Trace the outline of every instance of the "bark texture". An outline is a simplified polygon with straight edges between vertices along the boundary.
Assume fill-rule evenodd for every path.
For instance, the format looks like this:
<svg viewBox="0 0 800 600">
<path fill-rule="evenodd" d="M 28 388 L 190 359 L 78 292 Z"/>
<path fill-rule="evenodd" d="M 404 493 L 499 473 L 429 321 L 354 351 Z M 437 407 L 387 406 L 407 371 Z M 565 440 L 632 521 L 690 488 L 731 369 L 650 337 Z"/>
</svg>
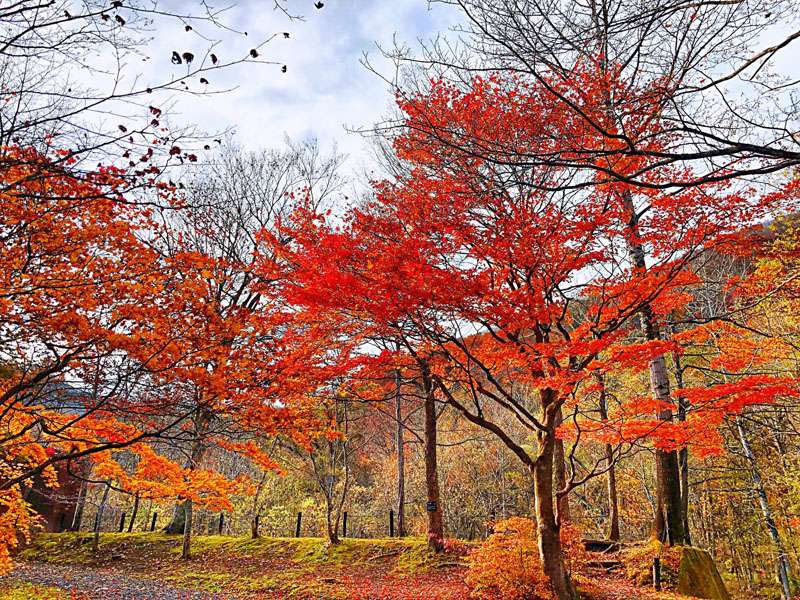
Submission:
<svg viewBox="0 0 800 600">
<path fill-rule="evenodd" d="M 140 502 L 140 498 L 138 493 L 136 493 L 134 503 L 130 520 L 128 526 L 127 530 L 129 533 L 133 531 L 133 527 L 137 516 Z"/>
<path fill-rule="evenodd" d="M 398 537 L 403 537 L 406 535 L 405 528 L 405 470 L 404 439 L 402 409 L 401 382 L 400 372 L 395 371 L 396 384 L 395 407 L 396 429 L 397 478 L 397 533 Z"/>
<path fill-rule="evenodd" d="M 193 504 L 191 499 L 187 499 L 184 503 L 184 512 L 185 516 L 184 525 L 182 549 L 182 559 L 189 559 L 191 552 L 191 540 L 193 516 Z"/>
<path fill-rule="evenodd" d="M 432 382 L 428 373 L 423 371 L 423 384 L 425 395 L 425 424 L 424 428 L 425 466 L 427 498 L 426 510 L 428 518 L 428 546 L 435 552 L 443 552 L 444 545 L 443 518 L 440 497 L 437 467 L 437 420 L 436 405 Z"/>
<path fill-rule="evenodd" d="M 616 481 L 615 464 L 613 446 L 610 444 L 605 444 L 605 455 L 608 469 L 606 474 L 607 492 L 607 497 L 609 516 L 609 529 L 608 538 L 613 541 L 619 541 L 620 535 L 618 501 L 618 497 Z M 607 395 L 602 375 L 597 375 L 597 379 L 600 385 L 600 392 L 598 408 L 600 417 L 602 421 L 608 420 Z"/>
<path fill-rule="evenodd" d="M 533 467 L 534 508 L 538 531 L 538 542 L 543 571 L 550 581 L 553 593 L 560 600 L 571 600 L 577 596 L 564 566 L 560 534 L 560 527 L 557 523 L 554 502 L 553 477 L 553 464 L 555 441 L 551 431 L 539 437 L 539 453 Z"/>
<path fill-rule="evenodd" d="M 554 444 L 554 479 L 555 491 L 558 492 L 566 487 L 567 477 L 564 444 L 563 440 L 556 437 Z M 567 494 L 558 497 L 557 506 L 557 519 L 558 523 L 566 522 L 571 520 L 569 498 Z M 558 409 L 556 417 L 556 429 L 563 421 L 562 409 Z"/>
<path fill-rule="evenodd" d="M 92 552 L 95 553 L 98 551 L 99 544 L 100 530 L 111 486 L 111 482 L 109 481 L 105 483 L 104 492 L 95 518 L 94 529 L 94 534 L 92 544 Z"/>
<path fill-rule="evenodd" d="M 653 531 L 653 535 L 668 545 L 681 545 L 685 543 L 681 498 L 679 462 L 677 452 L 671 451 L 656 450 L 655 454 L 657 499 Z M 655 414 L 659 420 L 670 423 L 673 419 L 671 404 L 670 385 L 664 354 L 651 359 L 649 365 L 650 385 L 653 398 L 662 402 L 662 408 Z M 623 203 L 628 214 L 628 251 L 631 264 L 638 272 L 645 272 L 647 268 L 644 248 L 640 240 L 638 226 L 639 215 L 634 204 L 632 194 L 628 189 L 622 193 Z M 644 302 L 639 314 L 642 331 L 646 340 L 656 341 L 661 339 L 661 333 L 651 306 Z"/>
<path fill-rule="evenodd" d="M 780 586 L 783 600 L 791 600 L 790 567 L 787 553 L 774 519 L 758 465 L 740 418 L 737 417 L 736 422 L 740 443 L 744 454 L 750 466 L 753 483 L 761 512 L 777 557 L 776 563 L 777 579 Z"/>
</svg>

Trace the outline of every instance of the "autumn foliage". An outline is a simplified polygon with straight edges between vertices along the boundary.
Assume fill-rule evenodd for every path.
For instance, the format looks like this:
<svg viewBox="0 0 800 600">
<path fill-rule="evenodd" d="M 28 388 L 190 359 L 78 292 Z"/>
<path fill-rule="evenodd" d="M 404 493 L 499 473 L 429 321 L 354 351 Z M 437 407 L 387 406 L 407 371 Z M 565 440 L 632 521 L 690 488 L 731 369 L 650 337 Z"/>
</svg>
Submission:
<svg viewBox="0 0 800 600">
<path fill-rule="evenodd" d="M 550 583 L 543 570 L 539 553 L 536 523 L 530 519 L 521 517 L 512 517 L 491 524 L 492 532 L 489 538 L 467 556 L 468 569 L 465 579 L 471 590 L 472 597 L 482 600 L 550 600 L 554 597 Z M 571 574 L 578 574 L 585 565 L 587 559 L 580 533 L 574 525 L 566 524 L 561 528 L 561 538 L 567 567 Z"/>
<path fill-rule="evenodd" d="M 437 397 L 473 423 L 498 436 L 532 473 L 538 498 L 553 498 L 551 471 L 558 439 L 591 440 L 621 447 L 645 443 L 666 455 L 695 444 L 708 454 L 721 446 L 718 431 L 724 419 L 751 406 L 798 394 L 795 380 L 761 375 L 674 390 L 693 407 L 685 421 L 673 419 L 671 395 L 635 394 L 600 421 L 584 403 L 599 378 L 627 373 L 640 375 L 657 367 L 666 379 L 666 356 L 681 352 L 680 339 L 660 334 L 673 317 L 690 312 L 700 282 L 697 267 L 711 255 L 732 252 L 742 240 L 744 225 L 798 205 L 798 184 L 792 181 L 772 190 L 722 180 L 668 190 L 667 182 L 692 179 L 691 168 L 659 163 L 651 157 L 663 149 L 670 123 L 661 116 L 672 91 L 670 80 L 651 81 L 649 86 L 629 86 L 620 67 L 606 67 L 601 56 L 578 62 L 570 79 L 529 81 L 494 73 L 463 84 L 435 79 L 423 93 L 397 97 L 405 128 L 394 140 L 394 150 L 408 168 L 395 180 L 376 182 L 373 197 L 348 211 L 342 221 L 312 210 L 300 210 L 285 224 L 280 236 L 293 242 L 275 251 L 287 270 L 286 298 L 307 312 L 333 321 L 363 344 L 351 346 L 364 362 L 385 359 L 371 350 L 372 339 L 390 339 L 415 361 L 429 363 Z M 569 597 L 570 585 L 560 558 L 559 526 L 549 499 L 539 506 L 540 558 L 559 598 Z M 529 450 L 483 410 L 486 402 L 536 434 L 537 449 Z M 647 153 L 631 156 L 617 151 L 629 137 L 647 147 Z M 637 174 L 639 185 L 601 175 L 610 172 Z M 550 100 L 554 88 L 582 113 Z M 575 414 L 570 423 L 559 425 L 562 412 Z M 677 511 L 677 472 L 671 504 Z M 619 136 L 600 135 L 598 128 Z"/>
<path fill-rule="evenodd" d="M 156 219 L 153 207 L 128 200 L 123 172 L 102 166 L 89 175 L 70 171 L 71 159 L 42 155 L 33 149 L 4 148 L 0 260 L 0 348 L 3 367 L 0 382 L 3 474 L 2 555 L 7 569 L 9 551 L 34 523 L 21 491 L 36 479 L 55 487 L 55 469 L 87 459 L 93 479 L 144 499 L 188 499 L 214 510 L 231 509 L 229 498 L 249 483 L 197 465 L 185 465 L 164 453 L 164 437 L 190 435 L 190 424 L 199 418 L 231 423 L 209 441 L 268 470 L 278 467 L 253 439 L 258 435 L 284 435 L 305 443 L 327 426 L 314 407 L 312 393 L 324 378 L 324 346 L 304 344 L 290 332 L 308 328 L 293 317 L 270 289 L 254 281 L 247 289 L 248 304 L 226 306 L 218 291 L 226 286 L 242 285 L 237 265 L 175 239 L 168 245 L 160 243 L 167 231 Z M 173 184 L 154 187 L 158 201 L 173 211 L 185 210 Z"/>
<path fill-rule="evenodd" d="M 256 484 L 247 476 L 226 474 L 201 464 L 209 446 L 244 459 L 262 472 L 280 469 L 266 445 L 275 438 L 310 453 L 316 478 L 328 487 L 328 531 L 338 541 L 338 516 L 331 517 L 331 493 L 339 488 L 341 511 L 350 480 L 336 488 L 336 475 L 321 476 L 312 441 L 351 442 L 329 400 L 380 404 L 403 379 L 426 404 L 426 435 L 436 434 L 436 409 L 443 406 L 505 446 L 533 484 L 535 520 L 519 517 L 497 522 L 489 539 L 470 555 L 468 580 L 477 598 L 543 599 L 572 597 L 572 577 L 585 563 L 580 537 L 561 505 L 570 492 L 613 467 L 614 453 L 645 447 L 660 456 L 689 448 L 703 459 L 723 452 L 723 425 L 750 408 L 800 397 L 795 377 L 757 367 L 789 360 L 793 345 L 766 335 L 749 299 L 757 296 L 783 308 L 796 299 L 796 239 L 779 250 L 763 246 L 753 272 L 727 281 L 719 294 L 724 310 L 746 315 L 738 320 L 704 314 L 696 306 L 707 280 L 702 272 L 720 256 L 739 256 L 762 216 L 796 209 L 800 185 L 794 179 L 768 189 L 742 182 L 707 181 L 674 189 L 670 182 L 693 179 L 691 168 L 656 162 L 671 128 L 661 113 L 673 90 L 669 79 L 631 87 L 618 69 L 597 56 L 577 63 L 571 80 L 526 81 L 496 73 L 460 84 L 434 79 L 424 93 L 397 98 L 404 125 L 392 148 L 406 168 L 396 179 L 374 182 L 371 197 L 336 216 L 314 204 L 310 189 L 299 190 L 293 211 L 249 234 L 247 252 L 225 244 L 230 228 L 189 205 L 175 184 L 153 183 L 159 206 L 182 216 L 181 226 L 125 194 L 125 173 L 102 165 L 89 176 L 70 171 L 70 163 L 24 148 L 5 148 L 0 286 L 0 345 L 5 368 L 0 383 L 3 473 L 0 482 L 0 568 L 7 568 L 9 552 L 32 523 L 20 490 L 37 476 L 53 486 L 56 465 L 85 458 L 97 480 L 143 499 L 168 499 L 213 510 L 232 510 L 232 496 L 252 494 Z M 717 379 L 688 376 L 670 391 L 666 363 L 700 351 Z M 609 379 L 643 379 L 649 372 L 652 388 L 630 393 L 597 416 L 595 402 Z M 566 475 L 566 442 L 610 448 L 594 466 Z M 620 151 L 628 136 L 647 150 L 633 156 Z M 59 390 L 79 388 L 66 406 L 57 403 Z M 554 89 L 583 113 L 551 102 Z M 182 461 L 169 443 L 176 440 L 189 449 Z M 425 472 L 429 486 L 437 485 L 435 464 Z M 672 418 L 675 398 L 681 401 L 681 419 Z M 637 177 L 637 185 L 604 173 Z M 349 463 L 334 465 L 349 477 Z"/>
</svg>

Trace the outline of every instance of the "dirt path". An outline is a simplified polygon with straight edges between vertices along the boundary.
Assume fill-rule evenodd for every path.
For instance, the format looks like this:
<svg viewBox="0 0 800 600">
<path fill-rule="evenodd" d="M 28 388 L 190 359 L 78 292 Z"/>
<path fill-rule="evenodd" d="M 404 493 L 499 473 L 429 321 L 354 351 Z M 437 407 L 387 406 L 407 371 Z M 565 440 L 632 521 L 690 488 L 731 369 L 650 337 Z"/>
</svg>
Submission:
<svg viewBox="0 0 800 600">
<path fill-rule="evenodd" d="M 204 592 L 195 590 L 175 588 L 155 580 L 139 578 L 110 569 L 93 568 L 74 565 L 61 566 L 52 564 L 34 563 L 19 563 L 7 579 L 60 588 L 74 594 L 75 600 L 235 600 L 234 596 Z"/>
</svg>

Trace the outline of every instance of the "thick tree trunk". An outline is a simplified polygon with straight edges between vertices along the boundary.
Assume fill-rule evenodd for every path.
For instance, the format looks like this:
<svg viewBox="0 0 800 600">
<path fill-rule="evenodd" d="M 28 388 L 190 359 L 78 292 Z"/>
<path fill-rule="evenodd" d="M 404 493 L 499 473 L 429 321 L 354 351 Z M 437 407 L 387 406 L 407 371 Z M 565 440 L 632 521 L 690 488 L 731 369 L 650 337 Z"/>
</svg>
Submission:
<svg viewBox="0 0 800 600">
<path fill-rule="evenodd" d="M 743 427 L 740 418 L 736 417 L 736 424 L 740 442 L 744 454 L 751 468 L 751 474 L 756 494 L 765 524 L 773 544 L 777 559 L 777 579 L 782 591 L 782 597 L 786 600 L 791 599 L 790 578 L 790 567 L 787 554 L 772 514 L 767 495 L 764 487 L 759 468 Z"/>
<path fill-rule="evenodd" d="M 567 479 L 565 453 L 563 440 L 556 438 L 554 444 L 554 484 L 556 493 L 561 490 L 566 486 Z M 562 523 L 570 521 L 570 508 L 568 495 L 564 495 L 558 498 L 557 507 L 557 519 L 558 523 Z M 562 410 L 559 408 L 556 418 L 556 427 L 560 426 L 563 420 Z"/>
<path fill-rule="evenodd" d="M 437 553 L 443 551 L 444 545 L 443 518 L 439 490 L 437 466 L 437 421 L 436 406 L 432 383 L 429 375 L 424 368 L 422 377 L 425 395 L 425 403 L 424 408 L 425 418 L 424 435 L 426 486 L 427 494 L 426 510 L 428 518 L 428 547 Z"/>
<path fill-rule="evenodd" d="M 610 465 L 607 474 L 607 490 L 609 514 L 609 539 L 613 541 L 618 541 L 620 537 L 619 515 L 615 468 L 613 464 L 613 447 L 609 444 L 605 445 L 606 458 Z"/>
<path fill-rule="evenodd" d="M 200 412 L 195 423 L 195 437 L 187 466 L 188 469 L 192 470 L 198 467 L 201 463 L 206 452 L 206 447 L 203 439 L 208 432 L 210 416 L 200 409 L 197 410 Z M 183 534 L 185 529 L 186 513 L 186 502 L 175 504 L 173 517 L 169 524 L 164 528 L 164 532 L 168 534 L 175 535 Z"/>
<path fill-rule="evenodd" d="M 134 503 L 132 511 L 130 520 L 128 525 L 128 529 L 127 529 L 129 533 L 133 531 L 133 527 L 137 516 L 140 502 L 140 497 L 138 491 L 135 496 Z"/>
<path fill-rule="evenodd" d="M 397 533 L 398 537 L 403 537 L 406 535 L 405 528 L 405 471 L 404 442 L 400 371 L 395 371 L 396 385 L 395 407 L 396 427 L 397 480 Z"/>
<path fill-rule="evenodd" d="M 656 450 L 656 489 L 657 493 L 656 512 L 654 523 L 654 536 L 669 546 L 685 544 L 681 503 L 679 464 L 677 452 Z"/>
<path fill-rule="evenodd" d="M 261 496 L 263 492 L 267 477 L 267 473 L 264 472 L 257 486 L 253 496 L 251 514 L 251 535 L 252 539 L 257 539 L 259 535 L 260 508 Z"/>
<path fill-rule="evenodd" d="M 680 475 L 681 511 L 682 526 L 684 537 L 684 543 L 691 546 L 691 538 L 689 524 L 689 480 L 688 457 L 688 448 L 682 448 L 678 454 L 678 459 Z"/>
<path fill-rule="evenodd" d="M 551 432 L 541 436 L 539 441 L 540 445 L 538 457 L 533 466 L 532 470 L 534 494 L 534 508 L 538 531 L 538 545 L 544 573 L 549 580 L 555 597 L 559 600 L 571 600 L 576 597 L 575 592 L 569 577 L 564 568 L 560 536 L 560 527 L 556 520 L 554 501 L 553 479 L 554 437 Z"/>
<path fill-rule="evenodd" d="M 183 504 L 185 517 L 184 522 L 182 552 L 182 559 L 189 559 L 191 554 L 191 542 L 193 514 L 193 503 L 191 499 L 187 499 Z"/>
<path fill-rule="evenodd" d="M 653 535 L 669 546 L 685 544 L 678 453 L 674 451 L 655 450 L 657 495 L 656 510 Z M 651 388 L 655 398 L 666 403 L 670 401 L 669 382 L 667 375 L 666 362 L 663 355 L 651 360 L 650 367 Z M 665 408 L 657 413 L 659 419 L 666 422 L 672 421 L 672 410 Z M 652 324 L 652 317 L 649 310 L 646 318 L 652 325 L 645 329 L 652 332 L 656 329 Z M 657 334 L 648 333 L 648 339 L 659 339 Z"/>
<path fill-rule="evenodd" d="M 171 535 L 178 535 L 183 533 L 185 528 L 186 513 L 185 510 L 185 501 L 175 504 L 173 516 L 168 525 L 164 528 L 164 532 Z"/>
<path fill-rule="evenodd" d="M 259 528 L 259 515 L 255 515 L 251 520 L 251 539 L 257 539 L 260 537 Z"/>
</svg>

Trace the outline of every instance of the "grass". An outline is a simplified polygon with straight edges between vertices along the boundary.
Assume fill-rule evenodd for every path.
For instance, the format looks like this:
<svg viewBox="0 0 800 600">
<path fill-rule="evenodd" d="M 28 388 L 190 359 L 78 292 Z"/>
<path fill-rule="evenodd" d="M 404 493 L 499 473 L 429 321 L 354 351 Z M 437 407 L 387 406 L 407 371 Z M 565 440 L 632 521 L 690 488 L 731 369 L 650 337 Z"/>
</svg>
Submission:
<svg viewBox="0 0 800 600">
<path fill-rule="evenodd" d="M 434 564 L 436 555 L 428 551 L 426 543 L 420 538 L 388 539 L 342 539 L 339 544 L 331 545 L 324 538 L 262 538 L 254 539 L 219 536 L 205 536 L 196 538 L 193 542 L 193 555 L 222 552 L 243 556 L 268 556 L 276 558 L 287 558 L 301 564 L 316 565 L 320 564 L 337 565 L 359 564 L 380 558 L 397 557 L 404 559 L 405 570 L 415 564 L 422 566 L 428 563 Z M 176 546 L 172 552 L 180 554 L 180 549 Z"/>
<path fill-rule="evenodd" d="M 0 584 L 0 600 L 69 600 L 69 594 L 59 588 L 36 585 L 14 581 Z"/>
<path fill-rule="evenodd" d="M 50 562 L 56 562 L 60 564 L 87 564 L 95 562 L 106 555 L 113 554 L 131 549 L 147 550 L 170 547 L 176 543 L 177 538 L 160 533 L 103 533 L 100 537 L 97 555 L 93 555 L 91 549 L 93 534 L 65 532 L 58 534 L 40 534 L 35 536 L 31 544 L 19 553 L 18 558 L 25 561 Z"/>
<path fill-rule="evenodd" d="M 180 559 L 181 536 L 169 536 L 162 533 L 109 533 L 101 535 L 98 554 L 91 554 L 92 533 L 39 534 L 18 558 L 23 560 L 95 567 L 113 566 L 114 570 L 135 577 L 156 579 L 172 587 L 199 590 L 253 600 L 260 598 L 359 600 L 366 598 L 403 599 L 462 600 L 470 594 L 463 581 L 463 556 L 468 544 L 444 554 L 431 554 L 423 538 L 345 539 L 333 547 L 322 538 L 260 538 L 201 536 L 193 539 L 191 560 Z M 634 598 L 653 600 L 673 599 L 678 597 L 670 592 L 656 593 L 649 589 L 649 583 L 636 580 L 646 579 L 653 556 L 660 554 L 668 571 L 675 557 L 655 543 L 628 546 L 620 557 L 625 564 L 628 577 L 594 577 L 579 582 L 588 599 L 599 600 Z M 53 589 L 18 586 L 0 594 L 0 599 L 17 600 L 39 598 L 45 600 L 64 600 L 68 597 Z"/>
<path fill-rule="evenodd" d="M 159 579 L 175 587 L 201 590 L 257 598 L 269 593 L 288 598 L 353 598 L 358 587 L 379 580 L 390 584 L 415 586 L 419 580 L 429 580 L 432 584 L 439 578 L 457 573 L 461 565 L 459 556 L 431 553 L 423 538 L 344 539 L 332 546 L 323 538 L 251 538 L 220 536 L 198 536 L 192 540 L 192 560 L 181 560 L 181 537 L 157 533 L 103 533 L 97 554 L 91 554 L 91 533 L 38 534 L 18 558 L 25 561 L 81 565 L 91 567 L 112 565 L 134 576 Z"/>
</svg>

